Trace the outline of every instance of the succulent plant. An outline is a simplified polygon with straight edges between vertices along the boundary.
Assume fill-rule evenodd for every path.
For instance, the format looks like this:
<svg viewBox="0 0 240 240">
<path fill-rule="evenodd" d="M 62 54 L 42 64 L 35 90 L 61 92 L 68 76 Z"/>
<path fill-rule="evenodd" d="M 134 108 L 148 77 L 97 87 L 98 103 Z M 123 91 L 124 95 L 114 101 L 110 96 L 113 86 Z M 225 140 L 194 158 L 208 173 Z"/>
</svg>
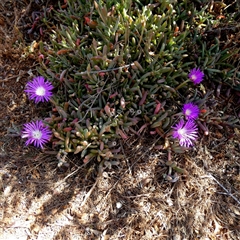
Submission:
<svg viewBox="0 0 240 240">
<path fill-rule="evenodd" d="M 205 15 L 204 9 L 196 10 L 194 3 L 187 5 L 187 1 L 166 0 L 154 3 L 150 1 L 100 1 L 68 0 L 66 6 L 61 6 L 49 15 L 45 15 L 42 19 L 50 33 L 50 42 L 40 42 L 41 66 L 37 71 L 55 86 L 55 92 L 52 101 L 53 108 L 49 118 L 44 119 L 52 129 L 53 135 L 52 144 L 54 148 L 80 155 L 85 164 L 94 158 L 99 161 L 122 157 L 119 145 L 119 139 L 126 139 L 133 134 L 139 135 L 146 128 L 150 129 L 150 134 L 158 134 L 164 138 L 174 123 L 185 98 L 195 87 L 192 82 L 187 80 L 191 68 L 202 66 L 207 79 L 218 75 L 226 80 L 233 76 L 235 68 L 231 63 L 224 63 L 236 53 L 227 49 L 222 51 L 216 37 L 214 45 L 210 46 L 206 45 L 203 34 L 206 29 L 205 23 L 214 22 L 213 17 L 209 14 Z M 49 24 L 50 20 L 53 24 Z"/>
</svg>

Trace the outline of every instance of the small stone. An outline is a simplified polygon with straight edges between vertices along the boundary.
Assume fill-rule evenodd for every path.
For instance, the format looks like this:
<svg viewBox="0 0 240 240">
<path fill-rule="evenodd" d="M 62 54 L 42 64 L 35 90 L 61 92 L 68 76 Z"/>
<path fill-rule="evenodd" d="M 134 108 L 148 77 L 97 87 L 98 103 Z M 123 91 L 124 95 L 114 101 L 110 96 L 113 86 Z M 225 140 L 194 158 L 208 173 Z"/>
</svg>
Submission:
<svg viewBox="0 0 240 240">
<path fill-rule="evenodd" d="M 122 203 L 121 202 L 117 202 L 116 205 L 117 209 L 120 209 L 122 207 Z"/>
</svg>

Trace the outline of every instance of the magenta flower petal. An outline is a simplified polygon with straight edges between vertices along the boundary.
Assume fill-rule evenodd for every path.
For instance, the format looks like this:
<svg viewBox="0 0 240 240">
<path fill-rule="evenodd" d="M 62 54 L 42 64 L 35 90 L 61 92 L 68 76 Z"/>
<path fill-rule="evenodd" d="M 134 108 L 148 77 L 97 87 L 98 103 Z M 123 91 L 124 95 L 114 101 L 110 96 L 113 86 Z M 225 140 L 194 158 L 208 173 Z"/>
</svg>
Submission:
<svg viewBox="0 0 240 240">
<path fill-rule="evenodd" d="M 204 74 L 199 68 L 195 68 L 191 70 L 188 76 L 195 85 L 200 83 L 201 82 L 202 82 L 204 75 Z"/>
<path fill-rule="evenodd" d="M 37 120 L 36 122 L 25 123 L 22 132 L 22 138 L 27 138 L 26 145 L 32 144 L 36 147 L 44 148 L 43 147 L 43 145 L 49 141 L 52 133 L 49 127 L 44 125 L 42 121 L 41 120 Z"/>
<path fill-rule="evenodd" d="M 183 109 L 182 110 L 187 120 L 188 119 L 197 119 L 199 115 L 200 111 L 198 106 L 192 103 L 187 103 L 183 105 Z"/>
<path fill-rule="evenodd" d="M 174 129 L 173 133 L 173 137 L 179 139 L 179 142 L 180 146 L 186 147 L 190 147 L 193 146 L 193 140 L 194 142 L 197 138 L 197 135 L 198 129 L 195 123 L 192 119 L 190 119 L 185 123 L 186 122 L 182 119 L 172 128 Z"/>
<path fill-rule="evenodd" d="M 33 80 L 27 83 L 25 92 L 27 93 L 30 99 L 35 101 L 35 103 L 49 101 L 52 95 L 52 89 L 54 88 L 52 84 L 48 81 L 43 78 L 45 77 L 40 76 L 33 79 Z"/>
</svg>

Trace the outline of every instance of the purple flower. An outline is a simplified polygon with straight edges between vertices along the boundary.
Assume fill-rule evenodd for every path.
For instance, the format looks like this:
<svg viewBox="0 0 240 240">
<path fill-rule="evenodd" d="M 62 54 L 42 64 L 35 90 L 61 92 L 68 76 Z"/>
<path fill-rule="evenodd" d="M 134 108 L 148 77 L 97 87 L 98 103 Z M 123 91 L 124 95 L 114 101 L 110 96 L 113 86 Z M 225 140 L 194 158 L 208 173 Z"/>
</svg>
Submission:
<svg viewBox="0 0 240 240">
<path fill-rule="evenodd" d="M 22 131 L 22 138 L 28 138 L 27 142 L 26 140 L 26 145 L 32 144 L 32 142 L 34 146 L 37 147 L 43 148 L 43 145 L 50 140 L 51 134 L 51 132 L 48 126 L 45 126 L 41 120 L 37 120 L 36 122 L 32 122 L 24 124 L 24 127 Z"/>
<path fill-rule="evenodd" d="M 183 109 L 182 110 L 187 120 L 188 119 L 197 119 L 200 112 L 199 107 L 196 105 L 192 103 L 187 103 L 183 105 Z"/>
<path fill-rule="evenodd" d="M 195 123 L 192 119 L 190 119 L 185 123 L 186 122 L 182 119 L 175 125 L 177 126 L 171 127 L 174 129 L 173 133 L 173 137 L 179 139 L 179 142 L 180 146 L 187 147 L 189 147 L 193 145 L 193 141 L 195 141 L 197 137 L 197 131 L 198 131 L 197 127 Z"/>
<path fill-rule="evenodd" d="M 188 76 L 195 85 L 198 84 L 203 80 L 204 74 L 199 68 L 195 68 L 191 70 Z"/>
<path fill-rule="evenodd" d="M 28 94 L 29 98 L 35 101 L 35 103 L 43 102 L 45 101 L 49 101 L 52 95 L 53 95 L 51 90 L 54 88 L 52 84 L 48 81 L 47 80 L 45 81 L 44 77 L 40 76 L 33 79 L 33 80 L 27 83 L 25 92 Z"/>
</svg>

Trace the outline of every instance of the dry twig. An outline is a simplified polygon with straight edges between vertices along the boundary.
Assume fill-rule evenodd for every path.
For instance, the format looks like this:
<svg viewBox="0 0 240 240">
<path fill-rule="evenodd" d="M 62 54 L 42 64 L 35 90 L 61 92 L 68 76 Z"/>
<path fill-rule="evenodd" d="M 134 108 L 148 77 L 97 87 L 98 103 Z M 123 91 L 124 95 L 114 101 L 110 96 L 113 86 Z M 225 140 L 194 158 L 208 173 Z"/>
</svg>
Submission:
<svg viewBox="0 0 240 240">
<path fill-rule="evenodd" d="M 206 177 L 214 180 L 218 185 L 222 187 L 222 188 L 227 194 L 228 195 L 231 197 L 240 205 L 240 201 L 234 196 L 233 195 L 233 194 L 228 191 L 217 179 L 210 174 L 208 175 L 201 176 L 201 178 L 205 178 Z"/>
</svg>

